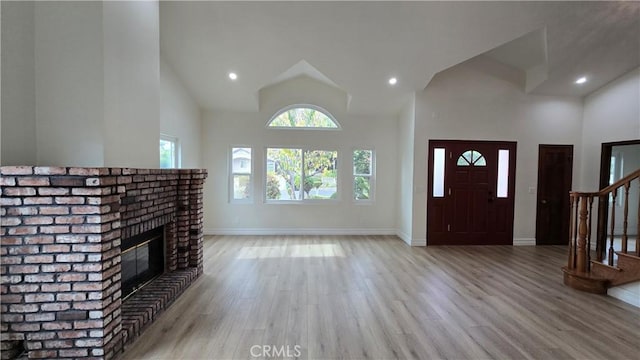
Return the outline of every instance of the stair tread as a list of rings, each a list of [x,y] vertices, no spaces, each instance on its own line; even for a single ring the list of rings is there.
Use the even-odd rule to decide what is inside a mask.
[[[566,268],[568,267],[563,267],[562,270],[567,273],[571,274],[571,275],[586,279],[597,281],[608,281],[608,279],[600,276],[595,275],[591,272],[581,272],[574,270]]]
[[[640,256],[638,256],[632,253],[626,253],[617,251],[616,254],[616,255],[640,260]]]
[[[614,263],[614,265],[610,265],[604,262],[600,262],[596,260],[592,260],[591,262],[593,267],[593,265],[602,266],[609,269],[617,271],[622,271],[622,269],[618,267],[617,266],[617,262]]]

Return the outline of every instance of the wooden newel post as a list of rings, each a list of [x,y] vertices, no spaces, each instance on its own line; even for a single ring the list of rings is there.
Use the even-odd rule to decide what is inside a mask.
[[[587,231],[587,222],[588,216],[587,203],[586,198],[581,196],[579,206],[580,206],[579,213],[578,235],[577,239],[576,260],[576,270],[580,272],[586,272],[587,268],[587,251],[586,247]]]

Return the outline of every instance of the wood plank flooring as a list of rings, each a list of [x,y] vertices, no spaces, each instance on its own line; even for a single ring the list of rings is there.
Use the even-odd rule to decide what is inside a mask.
[[[278,348],[278,359],[295,354],[297,344],[302,359],[637,359],[640,355],[640,309],[610,297],[583,293],[564,286],[560,269],[567,259],[564,247],[409,247],[396,237],[380,236],[214,236],[205,238],[205,273],[123,354],[122,359],[252,359],[252,345],[269,345]],[[263,348],[254,346],[253,354],[262,354]]]

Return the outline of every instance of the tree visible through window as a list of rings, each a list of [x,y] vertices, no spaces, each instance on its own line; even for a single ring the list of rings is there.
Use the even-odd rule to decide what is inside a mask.
[[[271,128],[294,128],[339,129],[337,122],[329,115],[320,109],[307,105],[305,106],[293,107],[285,109],[274,116],[267,126]]]
[[[372,188],[373,188],[373,150],[354,150],[353,155],[353,172],[354,180],[353,178],[354,198],[356,200],[372,200],[373,196]]]
[[[172,137],[164,135],[161,135],[160,138],[159,148],[160,158],[160,168],[177,168],[179,165],[179,155],[178,142],[177,138]]]
[[[338,158],[337,151],[313,150],[305,150],[297,148],[268,148],[266,163],[267,174],[266,183],[266,199],[278,201],[297,201],[309,199],[320,200],[333,199],[337,198],[337,164]]]

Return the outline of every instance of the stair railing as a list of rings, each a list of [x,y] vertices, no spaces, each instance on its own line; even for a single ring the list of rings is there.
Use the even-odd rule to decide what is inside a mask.
[[[597,192],[570,192],[570,223],[569,256],[567,268],[573,272],[585,274],[590,272],[591,264],[591,254],[593,211],[594,200],[597,200],[597,210],[598,218],[596,232],[596,260],[600,262],[604,261],[606,246],[606,264],[614,267],[615,251],[640,256],[640,187],[638,193],[638,219],[635,237],[635,248],[632,252],[629,247],[630,240],[628,227],[629,209],[629,196],[633,181],[640,178],[640,168],[630,174]],[[623,189],[623,195],[622,233],[620,237],[620,248],[616,250],[616,215],[616,208],[619,203],[618,193]]]

